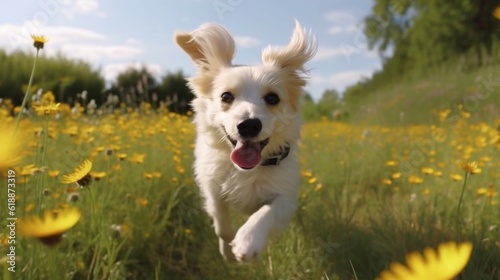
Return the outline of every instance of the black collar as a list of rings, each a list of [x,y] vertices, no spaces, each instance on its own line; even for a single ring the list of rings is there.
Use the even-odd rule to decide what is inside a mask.
[[[288,156],[290,151],[290,146],[282,146],[279,153],[272,155],[266,159],[261,163],[261,166],[269,166],[273,165],[276,166],[280,164],[280,162]]]

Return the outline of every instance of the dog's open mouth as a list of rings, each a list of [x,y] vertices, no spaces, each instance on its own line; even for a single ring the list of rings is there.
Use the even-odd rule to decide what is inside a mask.
[[[260,163],[261,159],[261,152],[264,148],[269,142],[269,137],[261,141],[235,140],[226,134],[228,139],[233,146],[233,150],[231,153],[230,157],[234,164],[238,166],[243,169],[252,169]]]

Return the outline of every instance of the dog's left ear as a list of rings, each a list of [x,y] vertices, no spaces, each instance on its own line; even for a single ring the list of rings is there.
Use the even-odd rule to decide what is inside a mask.
[[[264,49],[262,55],[263,64],[272,64],[288,72],[299,86],[305,86],[305,78],[301,75],[304,72],[303,67],[305,63],[313,58],[317,51],[317,41],[314,35],[303,28],[297,20],[296,25],[293,35],[289,44],[287,47],[280,49],[274,48],[270,46]]]
[[[218,70],[222,67],[226,67],[231,66],[235,51],[235,43],[233,38],[226,29],[219,25],[208,23],[189,33],[178,32],[174,35],[174,39],[179,46],[187,53],[198,68],[201,73],[206,71],[213,72]]]

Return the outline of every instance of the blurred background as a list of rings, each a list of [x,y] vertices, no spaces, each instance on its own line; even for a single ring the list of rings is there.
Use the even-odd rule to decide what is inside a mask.
[[[360,122],[405,123],[432,122],[432,115],[423,117],[421,112],[449,108],[473,99],[469,109],[484,112],[474,115],[480,119],[486,114],[499,116],[498,98],[493,94],[500,83],[498,64],[500,27],[498,3],[490,0],[465,0],[451,2],[420,0],[299,1],[276,2],[236,0],[145,1],[124,3],[116,0],[43,0],[37,2],[21,0],[0,11],[0,99],[11,99],[14,106],[20,105],[25,90],[35,50],[31,46],[31,34],[45,35],[49,40],[45,46],[31,92],[52,91],[58,102],[89,104],[98,108],[112,108],[120,105],[140,106],[141,102],[148,102],[154,108],[164,106],[174,112],[187,113],[192,96],[184,80],[195,73],[190,60],[173,42],[172,37],[176,30],[191,31],[207,21],[224,25],[235,36],[238,52],[234,62],[240,64],[255,64],[260,62],[261,49],[269,45],[286,45],[294,28],[294,18],[318,35],[319,53],[308,65],[312,78],[304,96],[304,117],[307,121],[323,118]]]

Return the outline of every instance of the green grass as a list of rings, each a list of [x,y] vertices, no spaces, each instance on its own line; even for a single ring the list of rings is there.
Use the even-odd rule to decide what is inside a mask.
[[[204,212],[191,171],[194,130],[188,118],[164,113],[157,115],[145,111],[128,115],[50,119],[47,149],[46,170],[26,177],[30,180],[21,184],[21,176],[17,175],[17,217],[21,217],[30,204],[36,206],[40,197],[37,188],[47,189],[51,194],[42,198],[41,209],[53,209],[71,203],[83,212],[78,224],[66,233],[60,245],[48,247],[34,239],[17,236],[16,253],[18,257],[15,274],[8,271],[5,261],[1,266],[3,279],[357,279],[373,279],[393,261],[404,261],[405,254],[436,246],[443,241],[471,241],[474,245],[472,256],[460,279],[499,279],[500,247],[499,164],[500,148],[494,120],[483,124],[471,124],[468,119],[423,126],[388,127],[327,122],[307,123],[304,128],[300,159],[303,172],[298,211],[289,228],[268,246],[260,259],[252,263],[239,265],[225,263],[219,254],[217,240],[208,217]],[[60,183],[61,175],[69,173],[87,157],[93,160],[93,171],[106,172],[106,176],[79,191],[80,201],[67,203],[67,186]],[[20,124],[22,131],[27,132],[23,164],[39,164],[43,138],[31,133],[43,124],[43,120],[34,117]],[[469,176],[457,226],[456,216],[463,180],[452,181],[450,174],[465,175],[458,163],[464,159],[479,162],[482,173]],[[145,179],[143,172],[161,172],[161,178]],[[144,163],[131,162],[134,153],[145,154]],[[443,174],[423,174],[422,167],[431,168]],[[58,178],[48,177],[48,170],[61,170]],[[236,225],[244,223],[246,216],[234,215]],[[390,178],[400,172],[400,177],[391,179],[391,185],[384,185],[381,180]],[[482,188],[490,190],[492,197],[475,193]],[[421,178],[422,183],[409,183],[410,176]],[[0,246],[1,257],[7,255],[8,246]],[[120,161],[116,153],[127,153],[127,159]],[[7,214],[2,208],[0,220],[6,221]],[[387,166],[386,161],[398,161],[397,166]],[[68,133],[75,126],[78,133],[73,136]],[[2,191],[0,198],[6,202],[6,191]],[[108,149],[115,149],[111,155],[104,153]],[[35,208],[25,215],[35,214]],[[7,185],[4,177],[0,184]]]
[[[500,116],[500,66],[496,64],[491,66],[479,68],[467,71],[461,71],[450,66],[439,69],[430,69],[428,73],[405,77],[401,77],[397,82],[387,83],[375,90],[368,88],[359,93],[359,95],[349,102],[346,109],[352,122],[366,124],[402,125],[417,124],[433,124],[436,120],[436,115],[429,113],[437,110],[452,109],[461,103],[465,108],[465,110],[471,113],[475,121],[487,121]]]

